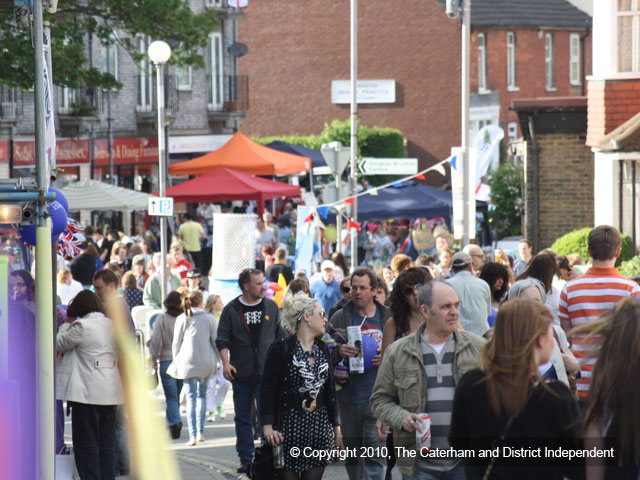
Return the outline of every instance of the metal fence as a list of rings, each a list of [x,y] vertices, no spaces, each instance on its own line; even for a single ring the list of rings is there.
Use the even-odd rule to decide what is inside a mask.
[[[247,75],[223,75],[219,76],[211,75],[207,75],[208,93],[208,111],[234,113],[246,112],[249,107],[249,81]]]
[[[137,94],[136,107],[136,111],[149,113],[157,111],[157,86],[156,75],[136,75],[136,90]],[[164,94],[165,110],[168,112],[179,111],[179,101],[177,89],[177,79],[175,75],[164,75]]]
[[[0,83],[0,119],[5,120],[14,120],[19,118],[23,113],[23,93],[21,89],[16,87],[10,87]]]

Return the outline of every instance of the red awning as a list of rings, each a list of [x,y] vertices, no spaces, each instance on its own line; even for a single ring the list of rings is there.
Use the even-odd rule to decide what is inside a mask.
[[[219,168],[209,173],[166,189],[166,196],[173,197],[175,202],[213,202],[239,200],[253,200],[257,202],[258,210],[262,214],[265,200],[282,197],[300,197],[300,187],[257,177],[225,168]]]
[[[307,171],[312,167],[310,158],[278,151],[258,144],[254,142],[240,132],[236,132],[228,142],[220,148],[204,155],[191,160],[171,165],[170,173],[176,175],[198,175],[207,173],[217,168],[230,168],[243,173],[258,175],[287,175]]]

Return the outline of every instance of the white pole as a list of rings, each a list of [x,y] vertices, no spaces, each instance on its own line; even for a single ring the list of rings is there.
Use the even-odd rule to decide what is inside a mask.
[[[350,150],[351,154],[350,176],[351,186],[351,192],[354,202],[351,209],[351,218],[357,223],[357,157],[358,143],[357,134],[358,130],[357,103],[357,0],[351,0],[351,16],[350,20],[351,32],[351,77],[350,81],[351,85],[351,120],[350,124],[351,140]],[[351,232],[351,268],[354,269],[358,266],[357,249],[358,245],[358,230],[352,227]]]
[[[469,203],[471,199],[469,188],[470,181],[469,174],[469,110],[470,96],[469,92],[470,78],[469,72],[470,32],[471,0],[464,0],[462,15],[461,44],[461,146],[463,157],[463,178],[464,182],[463,191],[463,229],[462,246],[469,244],[469,232],[472,220],[469,215]]]
[[[163,63],[156,63],[157,89],[157,105],[158,139],[159,169],[159,181],[160,197],[164,197],[166,193],[166,186],[167,168],[165,152],[164,104],[164,100]],[[167,220],[165,216],[160,216],[160,231],[161,253],[162,257],[160,278],[161,284],[161,295],[163,302],[167,294],[167,239],[166,224]]]

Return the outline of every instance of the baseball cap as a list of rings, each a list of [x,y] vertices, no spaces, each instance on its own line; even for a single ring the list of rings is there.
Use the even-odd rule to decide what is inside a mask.
[[[470,255],[464,252],[460,251],[460,252],[455,253],[452,258],[452,266],[458,268],[458,267],[462,267],[468,265],[472,263],[472,259]]]
[[[327,259],[328,260],[324,260],[321,265],[321,271],[323,271],[327,269],[330,269],[335,270],[335,265],[332,261]]]
[[[137,265],[141,264],[142,265],[146,265],[147,261],[146,256],[142,254],[136,254],[132,259],[132,265]]]
[[[197,268],[193,268],[187,271],[186,278],[199,278],[201,277],[201,273],[199,269]]]

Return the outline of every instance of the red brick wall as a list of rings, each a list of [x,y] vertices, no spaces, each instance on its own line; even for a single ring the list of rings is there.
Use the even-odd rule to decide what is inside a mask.
[[[244,134],[257,136],[320,133],[324,125],[337,118],[343,120],[349,117],[349,105],[332,105],[331,100],[331,80],[349,80],[350,67],[349,52],[349,2],[342,0],[252,0],[244,11],[245,17],[238,23],[238,40],[248,45],[249,53],[239,60],[239,74],[249,75],[250,107],[239,128]],[[408,141],[408,156],[419,157],[421,168],[448,157],[451,147],[460,143],[460,22],[447,19],[442,7],[432,0],[405,0],[399,3],[380,0],[359,1],[358,10],[358,78],[363,79],[396,79],[396,104],[364,104],[359,106],[360,124],[394,127],[400,129]],[[443,179],[435,174],[432,183],[439,184]]]
[[[588,120],[587,145],[597,148],[604,136],[639,112],[640,108],[640,79],[633,80],[590,80],[588,86]]]
[[[487,55],[488,89],[492,91],[499,91],[501,105],[500,122],[518,122],[517,113],[507,110],[514,99],[562,96],[582,96],[582,86],[570,85],[570,39],[570,33],[577,33],[583,36],[587,32],[578,30],[548,30],[554,35],[555,91],[547,91],[545,87],[545,34],[547,30],[542,30],[542,37],[540,38],[537,29],[500,29],[484,30],[480,29],[473,32],[471,40],[471,91],[476,93],[478,88],[477,45],[477,34],[481,32],[486,34]],[[516,84],[519,91],[507,91],[507,47],[506,40],[508,31],[514,32],[516,39]],[[591,74],[591,33],[586,38],[580,54],[585,56],[581,82],[586,83],[585,76]]]

